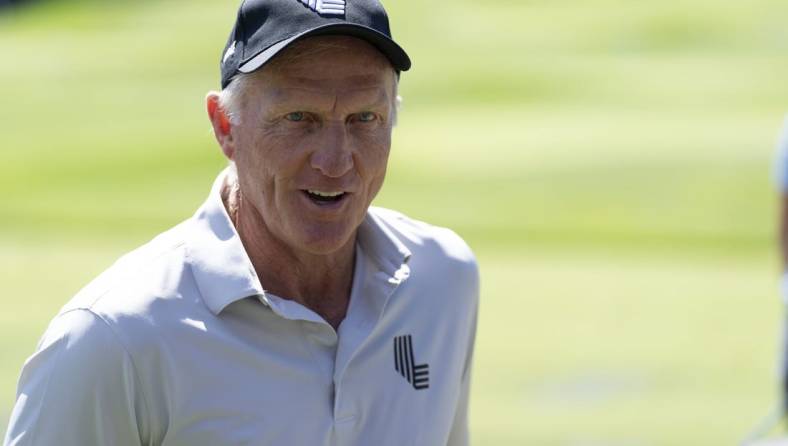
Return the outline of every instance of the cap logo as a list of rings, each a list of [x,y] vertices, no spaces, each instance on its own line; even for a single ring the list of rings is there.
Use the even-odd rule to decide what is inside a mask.
[[[345,15],[345,7],[346,3],[345,0],[298,0],[302,3],[314,11],[322,15],[332,15],[341,16]]]

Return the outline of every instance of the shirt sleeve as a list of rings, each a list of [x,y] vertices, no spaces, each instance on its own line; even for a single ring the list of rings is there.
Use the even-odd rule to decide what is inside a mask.
[[[448,439],[447,446],[469,446],[469,440],[468,415],[468,410],[470,387],[470,369],[463,378],[461,386],[461,391],[454,417],[452,428]]]
[[[144,433],[140,426],[141,417],[145,414],[143,397],[137,395],[136,375],[131,358],[106,322],[88,310],[71,310],[55,318],[42,338],[35,353],[24,365],[18,386],[17,397],[4,442],[4,446],[39,446],[43,445],[76,446],[96,445],[141,446]]]
[[[775,185],[780,192],[784,194],[788,194],[788,116],[786,116],[784,121],[782,130],[777,143],[773,169],[773,174]]]
[[[475,288],[474,305],[471,316],[470,331],[465,364],[462,379],[460,386],[460,394],[455,412],[452,426],[446,446],[467,446],[470,444],[469,427],[469,404],[472,367],[478,316],[478,299],[479,293],[478,270],[474,273]]]

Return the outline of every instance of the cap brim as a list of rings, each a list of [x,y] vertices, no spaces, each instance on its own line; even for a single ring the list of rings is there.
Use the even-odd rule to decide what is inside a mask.
[[[348,35],[361,38],[373,45],[387,57],[397,71],[407,71],[411,66],[410,58],[402,48],[386,35],[371,28],[360,25],[343,23],[325,25],[312,29],[276,43],[256,55],[239,66],[238,71],[244,73],[250,73],[256,71],[291,44],[303,38],[321,35]]]

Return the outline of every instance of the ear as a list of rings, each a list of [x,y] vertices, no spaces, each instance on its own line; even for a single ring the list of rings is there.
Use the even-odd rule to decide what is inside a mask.
[[[212,125],[215,137],[221,148],[224,154],[228,159],[233,160],[235,149],[235,145],[232,133],[232,124],[226,112],[221,106],[219,102],[219,94],[216,92],[209,92],[206,97],[206,104],[208,115]]]

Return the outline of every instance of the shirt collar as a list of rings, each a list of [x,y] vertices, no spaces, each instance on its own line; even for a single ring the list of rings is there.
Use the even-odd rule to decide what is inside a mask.
[[[186,255],[197,285],[205,303],[214,314],[218,314],[231,303],[248,297],[257,296],[264,303],[270,306],[268,299],[237,232],[227,212],[222,199],[222,190],[228,172],[226,168],[215,180],[208,198],[191,219],[190,231],[186,245]],[[358,242],[386,276],[390,285],[397,286],[409,276],[407,263],[412,253],[396,236],[381,217],[371,210],[367,215],[359,228]]]
[[[390,281],[398,284],[408,277],[409,271],[407,264],[411,256],[411,252],[394,233],[385,220],[379,215],[379,211],[375,208],[371,208],[360,227],[358,233],[358,241],[382,271],[391,277]]]
[[[200,292],[206,304],[214,314],[218,314],[229,304],[248,297],[257,295],[264,296],[263,289],[237,232],[225,208],[221,194],[227,173],[226,169],[216,178],[208,198],[192,217],[190,232],[186,246],[186,255]]]

